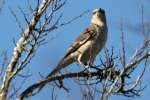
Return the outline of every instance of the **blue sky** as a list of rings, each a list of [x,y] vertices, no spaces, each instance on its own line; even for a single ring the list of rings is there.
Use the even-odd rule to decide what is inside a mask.
[[[35,82],[40,78],[39,73],[39,72],[44,75],[45,75],[51,71],[53,67],[57,65],[57,63],[61,58],[64,54],[69,45],[73,42],[76,37],[90,24],[91,13],[93,9],[101,7],[101,8],[105,9],[107,17],[108,27],[109,32],[108,35],[108,40],[106,46],[110,49],[113,45],[115,48],[115,52],[118,53],[120,46],[120,29],[119,24],[122,19],[126,23],[128,23],[132,25],[139,25],[141,22],[141,11],[140,7],[142,3],[143,4],[145,9],[146,9],[145,14],[147,14],[149,9],[148,4],[148,0],[69,0],[60,12],[63,13],[63,21],[67,21],[67,20],[79,15],[81,13],[86,10],[90,10],[90,12],[89,12],[82,17],[78,19],[72,23],[57,30],[52,33],[47,37],[47,41],[48,43],[38,49],[36,55],[32,60],[32,61],[28,66],[32,71],[33,76],[26,82],[24,88]],[[16,25],[15,19],[11,14],[9,8],[11,8],[14,10],[21,22],[23,27],[25,27],[25,22],[23,19],[21,14],[17,8],[19,6],[25,9],[27,5],[26,0],[11,0],[11,2],[7,0],[6,0],[5,5],[4,5],[1,13],[0,14],[0,35],[1,33],[0,42],[0,51],[1,53],[4,49],[8,51],[8,55],[10,56],[14,46],[13,39],[18,40],[20,36],[20,31]],[[125,27],[124,28],[127,51],[128,56],[130,56],[142,41],[142,37],[141,32],[134,32]],[[149,97],[150,88],[149,83],[150,85],[150,79],[148,76],[149,71],[147,70],[143,79],[143,85],[145,85],[148,87],[141,93],[141,97],[135,98],[127,98],[120,96],[112,96],[111,99],[112,100],[120,99],[125,100],[129,100],[133,99],[140,100],[144,100],[148,98]],[[33,100],[40,100],[44,98],[46,100],[49,96],[51,90],[52,89],[47,86],[44,91],[43,91],[38,95],[33,98]],[[80,93],[77,91],[81,91],[77,88],[74,88],[71,92],[70,95],[71,95],[73,100],[77,99]],[[65,100],[67,96],[64,96],[60,90],[59,93],[59,100]],[[76,86],[72,81],[71,84],[75,87],[77,87]],[[149,17],[145,17],[145,21],[147,21]],[[51,41],[51,36],[56,37],[52,40]],[[65,83],[69,86],[70,86],[69,82]],[[74,63],[73,66],[77,66]]]

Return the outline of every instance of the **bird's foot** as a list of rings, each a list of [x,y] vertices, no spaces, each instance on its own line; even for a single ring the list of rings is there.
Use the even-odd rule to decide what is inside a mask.
[[[87,82],[85,83],[89,85],[91,81],[92,78],[91,73],[91,69],[89,65],[85,66],[86,70],[84,71],[87,73],[87,77],[85,81]]]

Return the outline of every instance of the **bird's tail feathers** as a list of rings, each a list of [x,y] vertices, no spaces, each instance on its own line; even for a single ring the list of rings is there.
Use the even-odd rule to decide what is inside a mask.
[[[59,71],[60,73],[60,70],[66,67],[71,64],[74,60],[73,57],[67,56],[69,57],[64,57],[53,70],[54,71],[50,71],[52,72],[46,77],[49,77],[53,75],[56,75]]]
[[[54,70],[50,72],[47,77],[49,77],[56,74],[57,73],[61,70],[61,66],[56,66],[55,69],[52,69]]]

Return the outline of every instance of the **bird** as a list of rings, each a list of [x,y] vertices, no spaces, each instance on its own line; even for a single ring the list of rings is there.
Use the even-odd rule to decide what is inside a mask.
[[[75,40],[70,46],[67,51],[63,58],[59,61],[58,65],[49,73],[47,77],[49,77],[55,75],[56,75],[56,73],[60,72],[60,70],[66,67],[75,62],[76,62],[80,65],[87,67],[88,67],[92,66],[96,57],[99,53],[104,47],[106,43],[107,39],[107,31],[108,33],[107,22],[106,17],[104,9],[100,8],[97,8],[93,10],[90,24]]]

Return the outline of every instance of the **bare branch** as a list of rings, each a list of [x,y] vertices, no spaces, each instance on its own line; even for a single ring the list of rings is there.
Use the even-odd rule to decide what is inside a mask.
[[[50,4],[52,0],[44,0],[40,3],[42,4],[39,4],[36,10],[35,10],[33,15],[27,27],[23,32],[23,35],[22,36],[18,41],[15,48],[14,49],[12,57],[10,62],[8,66],[7,67],[5,75],[3,78],[3,82],[0,89],[0,99],[2,100],[6,100],[8,88],[9,88],[9,85],[12,79],[16,74],[15,72],[14,74],[14,68],[15,70],[18,64],[18,62],[24,50],[24,46],[25,46],[27,42],[30,37],[31,34],[34,30],[36,26],[36,25],[40,19],[40,17],[41,17],[43,13],[49,5]]]

